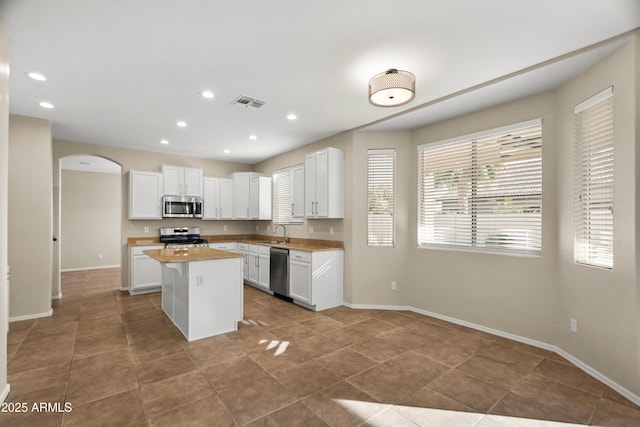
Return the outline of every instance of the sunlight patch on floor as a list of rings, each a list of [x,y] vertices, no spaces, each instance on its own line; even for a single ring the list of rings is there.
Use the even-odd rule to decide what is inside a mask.
[[[287,341],[270,340],[266,339],[261,339],[258,343],[262,345],[267,344],[265,350],[271,350],[275,348],[274,356],[278,356],[285,353],[290,343]]]
[[[362,420],[367,420],[367,425],[374,426],[388,426],[391,421],[395,425],[415,425],[429,427],[440,427],[444,426],[451,427],[576,427],[585,425],[552,421],[485,414],[408,406],[392,405],[372,416],[382,403],[342,399],[334,399],[334,401]]]

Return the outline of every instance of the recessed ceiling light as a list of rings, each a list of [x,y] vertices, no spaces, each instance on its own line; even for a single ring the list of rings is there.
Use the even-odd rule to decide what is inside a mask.
[[[43,108],[48,109],[53,109],[54,107],[54,105],[53,104],[49,102],[43,101],[38,104]]]
[[[165,139],[162,139],[160,142],[160,143],[165,145],[169,144],[169,141]]]
[[[297,118],[298,117],[294,114],[289,114],[285,117],[289,120],[296,120]]]
[[[203,97],[209,99],[214,98],[214,93],[208,90],[204,90],[206,91],[202,91],[201,94]]]
[[[250,134],[249,139],[253,140],[257,140],[258,139],[256,135],[251,135]]]
[[[226,154],[229,154],[231,151],[228,149],[226,149],[222,151]]]
[[[47,80],[45,76],[39,73],[33,72],[31,72],[27,74],[27,76],[34,80],[41,81],[45,81]]]
[[[183,121],[178,121],[176,124],[177,126],[182,127],[186,127],[187,125],[187,123]]]

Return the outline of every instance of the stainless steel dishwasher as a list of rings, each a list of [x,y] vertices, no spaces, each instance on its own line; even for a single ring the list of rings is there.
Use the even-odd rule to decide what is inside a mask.
[[[289,250],[280,248],[270,247],[270,289],[277,295],[289,297]]]

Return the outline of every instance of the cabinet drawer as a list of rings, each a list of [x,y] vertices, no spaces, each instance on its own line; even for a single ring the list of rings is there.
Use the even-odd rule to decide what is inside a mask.
[[[214,249],[230,251],[234,251],[238,249],[238,245],[234,242],[227,242],[225,243],[211,243],[210,242],[209,247]]]
[[[311,263],[311,252],[306,251],[290,250],[290,258],[291,260],[295,260],[301,262]]]
[[[238,243],[238,249],[242,251],[248,251],[249,249],[249,244],[245,243]]]
[[[258,253],[261,255],[270,255],[270,247],[268,246],[258,246]]]
[[[149,250],[159,249],[163,249],[166,247],[163,245],[161,246],[138,246],[132,247],[132,255],[136,256],[140,256],[142,255],[146,256],[146,254],[144,254],[144,251]]]

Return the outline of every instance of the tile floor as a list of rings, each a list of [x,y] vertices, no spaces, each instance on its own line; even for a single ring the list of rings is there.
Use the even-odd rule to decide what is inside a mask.
[[[120,271],[116,269],[64,273],[63,278],[63,299],[54,301],[53,317],[11,323],[9,337],[9,381],[12,389],[4,409],[27,406],[27,413],[0,413],[0,425],[50,425],[181,426],[185,425],[318,426],[484,426],[551,425],[551,421],[602,426],[640,426],[640,408],[553,353],[410,312],[349,309],[342,307],[315,313],[274,298],[251,287],[245,287],[245,320],[237,332],[188,343],[162,313],[160,294],[133,296],[119,290]],[[34,403],[50,403],[49,410],[32,411]],[[63,412],[65,402],[73,409]]]

